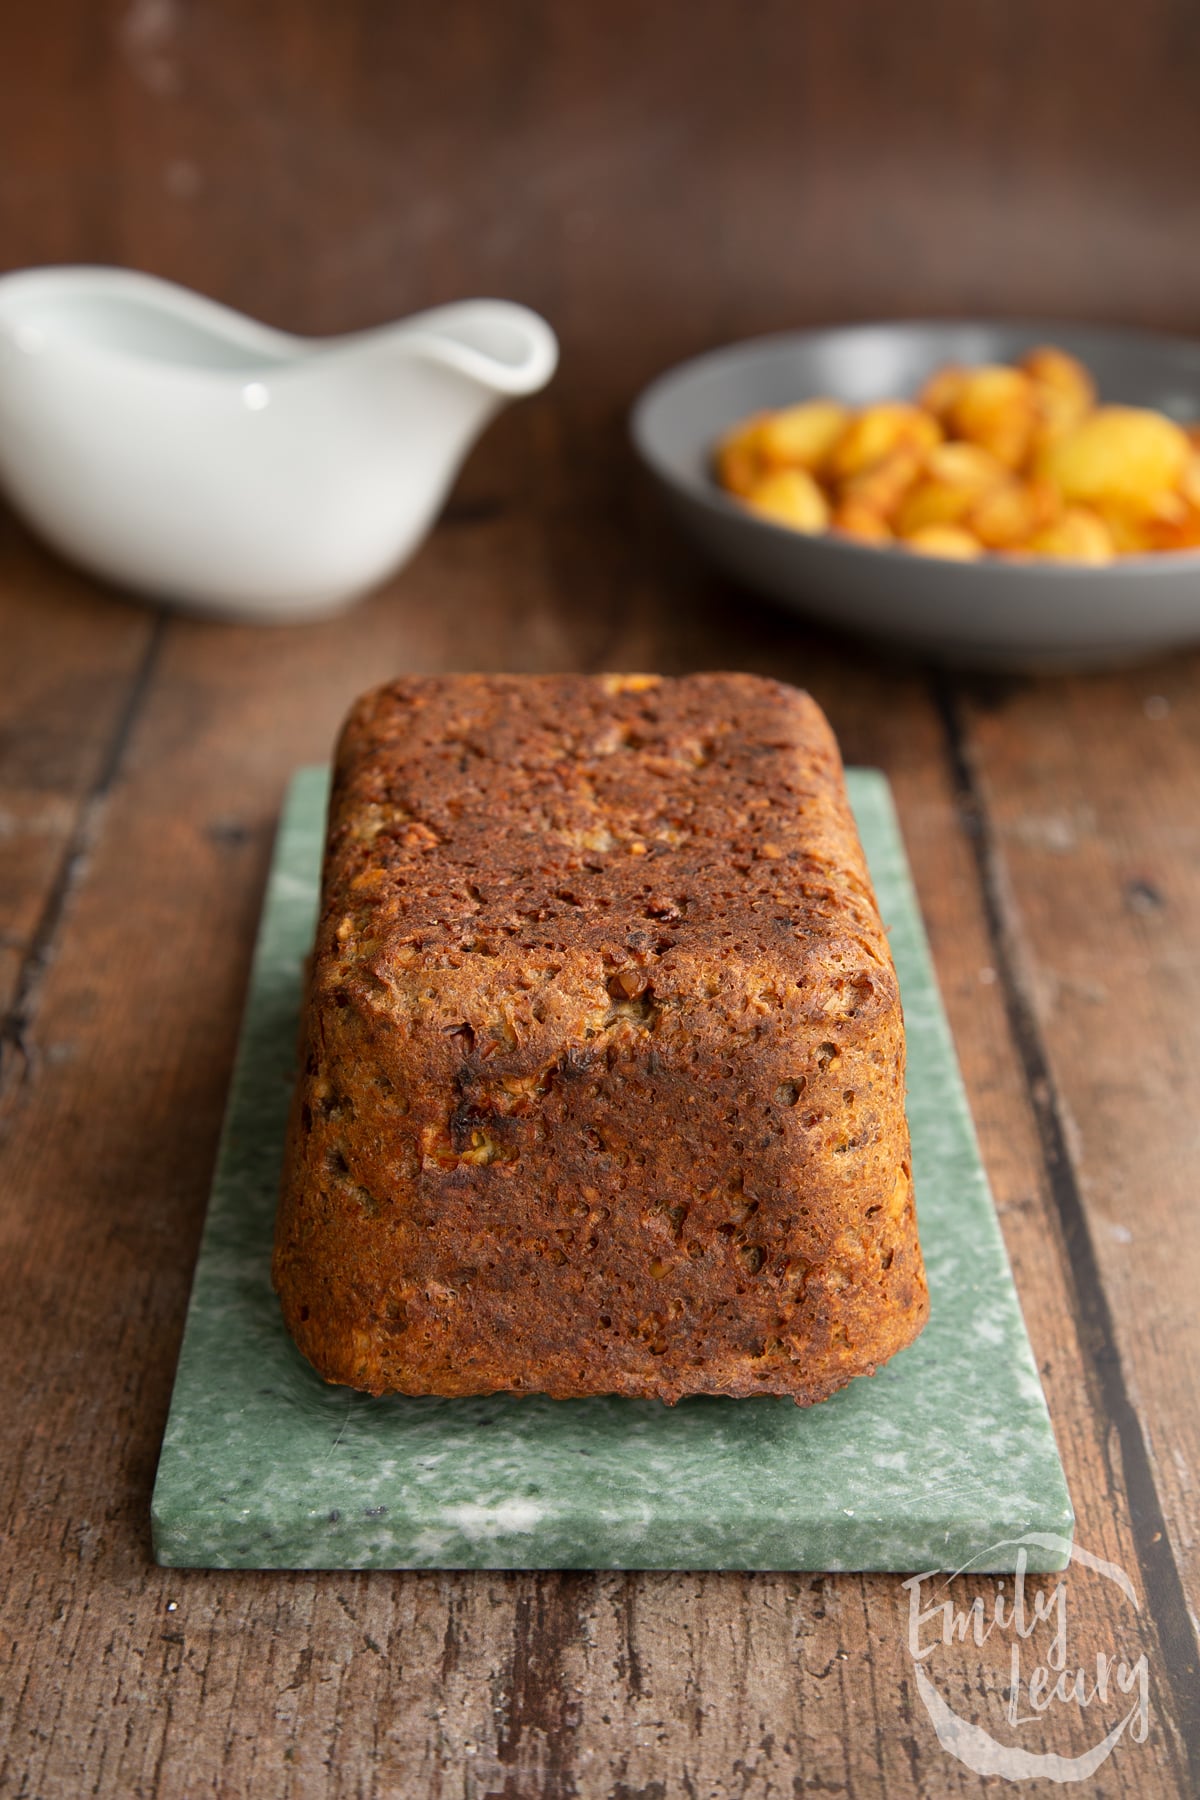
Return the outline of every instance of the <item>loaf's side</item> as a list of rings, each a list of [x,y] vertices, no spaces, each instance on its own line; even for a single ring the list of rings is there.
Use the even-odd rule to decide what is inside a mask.
[[[448,677],[400,680],[365,697],[350,716],[339,747],[302,1071],[290,1126],[273,1269],[287,1321],[301,1348],[327,1378],[376,1392],[471,1394],[502,1389],[572,1395],[784,1394],[816,1401],[909,1343],[927,1316],[903,1104],[904,1044],[897,982],[848,805],[835,741],[814,701],[786,685],[739,674],[685,677]]]

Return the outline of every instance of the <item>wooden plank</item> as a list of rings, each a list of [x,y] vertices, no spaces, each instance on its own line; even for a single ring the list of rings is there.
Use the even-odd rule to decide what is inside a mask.
[[[1167,1529],[1181,1579],[1175,1599],[1178,1637],[1189,1645],[1193,1680],[1200,1693],[1194,1630],[1200,1610],[1200,1545],[1196,1536],[1200,1428],[1193,1397],[1200,1385],[1200,1325],[1194,1300],[1200,1281],[1200,1223],[1194,1207],[1196,1134],[1190,1097],[1200,1082],[1200,969],[1191,947],[1200,931],[1200,789],[1196,769],[1198,660],[1194,655],[1129,674],[1023,685],[991,706],[976,704],[966,712],[966,747],[992,848],[993,886],[1017,998],[1035,1058],[1044,1045],[1046,1092],[1039,1098],[1044,1139],[1059,1150],[1060,1206],[1083,1293],[1078,1305],[1084,1330],[1110,1342],[1118,1364],[1108,1373],[1137,1411],[1126,1428],[1141,1435],[1161,1518],[1147,1495],[1148,1535]],[[1102,1312],[1088,1311],[1088,1289],[1100,1283]]]
[[[22,1077],[40,981],[60,935],[74,886],[96,830],[122,736],[122,723],[136,706],[139,686],[157,630],[155,613],[99,592],[36,545],[11,518],[0,516],[0,606],[3,610],[0,694],[0,1089]]]
[[[26,1304],[0,1321],[0,1351],[15,1374],[11,1416],[15,1563],[0,1608],[18,1649],[9,1673],[8,1774],[37,1794],[74,1793],[86,1776],[100,1794],[571,1794],[694,1791],[768,1796],[801,1781],[862,1795],[976,1792],[979,1784],[939,1749],[914,1697],[899,1584],[887,1577],[237,1576],[154,1570],[147,1561],[146,1511],[275,808],[289,767],[323,753],[349,695],[386,670],[411,633],[433,654],[430,600],[461,555],[460,534],[448,529],[405,581],[340,624],[276,634],[180,623],[172,626],[61,951],[45,983],[40,1028],[73,1058],[47,1061],[13,1121],[8,1164],[22,1203],[8,1229],[9,1254]],[[1105,1465],[1104,1422],[1092,1418],[1050,1229],[1029,1112],[995,995],[977,979],[988,952],[969,847],[959,833],[938,719],[914,680],[894,681],[869,663],[849,674],[841,655],[769,614],[699,599],[687,643],[674,635],[679,593],[668,582],[604,648],[606,662],[744,664],[807,679],[830,708],[851,757],[882,762],[893,771],[986,1141],[1089,1547],[1136,1569],[1132,1543]],[[1139,1638],[1155,1661],[1156,1736],[1126,1763],[1112,1764],[1112,1792],[1184,1793],[1151,1619]],[[1082,1587],[1072,1624],[1080,1654],[1133,1641],[1104,1584]],[[574,601],[544,580],[530,606],[536,640],[571,646]],[[964,1708],[980,1683],[999,1695],[1007,1667],[975,1651],[945,1677]],[[481,612],[475,650],[484,667],[507,659],[511,621]],[[504,568],[512,526],[501,519],[472,529],[481,565]],[[1090,1720],[1064,1713],[1053,1743],[1063,1753],[1087,1746]],[[459,617],[444,619],[440,661],[457,660]]]

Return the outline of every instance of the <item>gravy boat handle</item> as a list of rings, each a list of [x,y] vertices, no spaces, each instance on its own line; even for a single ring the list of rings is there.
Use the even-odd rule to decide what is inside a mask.
[[[478,298],[437,308],[406,322],[397,332],[407,350],[458,372],[499,396],[521,396],[537,392],[551,379],[558,363],[558,343],[552,328],[539,314],[517,303]]]

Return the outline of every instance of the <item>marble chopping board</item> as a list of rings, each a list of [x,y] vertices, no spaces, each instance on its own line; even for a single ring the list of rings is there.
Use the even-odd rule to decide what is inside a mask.
[[[322,1383],[290,1343],[268,1281],[278,1171],[294,1055],[301,977],[315,922],[328,776],[314,767],[294,777],[279,832],[222,1142],[153,1498],[153,1548],[160,1564],[220,1568],[602,1568],[836,1570],[1013,1569],[1021,1537],[1029,1569],[1063,1567],[1074,1525],[1070,1501],[976,1140],[885,777],[871,770],[850,770],[849,790],[899,970],[907,1021],[914,1178],[933,1309],[923,1336],[880,1371],[808,1410],[781,1399],[693,1399],[674,1407],[619,1398],[561,1402],[526,1396],[461,1400],[373,1398]]]

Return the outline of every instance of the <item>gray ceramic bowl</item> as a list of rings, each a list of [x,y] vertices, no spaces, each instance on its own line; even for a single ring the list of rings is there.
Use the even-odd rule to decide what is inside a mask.
[[[1200,420],[1200,343],[1163,336],[1045,322],[916,322],[858,326],[776,335],[704,355],[663,375],[642,394],[631,417],[634,442],[689,536],[730,574],[796,609],[854,632],[906,644],[921,655],[950,662],[1001,669],[1081,668],[1143,657],[1200,638],[1200,551],[1127,558],[1105,567],[993,559],[956,563],[827,536],[808,537],[757,517],[722,493],[710,473],[711,448],[724,430],[754,411],[824,394],[855,404],[914,394],[941,363],[1008,362],[1038,343],[1057,343],[1083,360],[1098,380],[1102,401],[1155,407],[1183,421]]]

